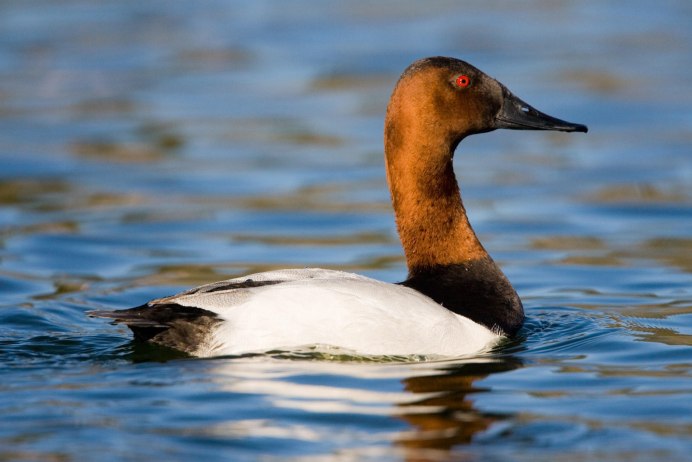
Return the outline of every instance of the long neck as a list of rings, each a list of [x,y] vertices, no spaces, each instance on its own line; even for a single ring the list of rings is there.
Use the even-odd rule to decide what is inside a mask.
[[[470,224],[462,202],[452,163],[452,154],[456,143],[443,138],[431,141],[430,132],[424,135],[417,130],[416,124],[408,124],[388,118],[385,133],[385,148],[387,175],[399,233],[405,253],[410,276],[439,266],[465,263],[489,256],[476,236]]]
[[[387,174],[399,232],[406,256],[409,273],[408,278],[403,284],[428,296],[446,308],[494,330],[513,336],[522,325],[524,317],[521,301],[508,280],[480,243],[467,218],[452,165],[452,153],[459,140],[446,140],[444,136],[434,137],[435,125],[422,123],[409,117],[414,123],[402,123],[401,119],[392,118],[388,112],[385,130],[385,150]]]

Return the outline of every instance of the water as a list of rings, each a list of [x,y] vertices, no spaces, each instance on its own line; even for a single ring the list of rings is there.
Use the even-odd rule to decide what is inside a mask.
[[[619,4],[599,1],[529,2],[224,2],[30,1],[0,3],[0,460],[276,460],[691,461],[692,365],[692,81],[692,9],[686,0]],[[554,116],[590,125],[589,135],[495,132],[463,141],[455,160],[466,203],[480,237],[511,279],[527,307],[528,321],[519,338],[484,356],[428,362],[362,362],[319,359],[303,354],[197,360],[132,342],[128,330],[85,317],[85,310],[124,308],[201,283],[273,268],[312,266],[346,269],[393,282],[405,277],[405,268],[391,215],[382,162],[382,120],[387,99],[399,72],[415,58],[437,54],[463,57],[503,82],[523,99]]]

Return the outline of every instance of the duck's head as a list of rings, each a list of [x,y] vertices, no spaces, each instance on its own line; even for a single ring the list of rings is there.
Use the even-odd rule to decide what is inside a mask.
[[[420,130],[424,132],[426,137],[434,137],[454,146],[467,135],[486,132],[501,128],[524,130],[547,130],[571,132],[588,132],[585,125],[572,123],[552,117],[537,110],[514,95],[501,83],[466,62],[454,58],[434,57],[416,61],[405,70],[395,88],[390,101],[387,127],[397,131],[404,130],[413,134]],[[393,126],[392,119],[397,119],[398,128]]]

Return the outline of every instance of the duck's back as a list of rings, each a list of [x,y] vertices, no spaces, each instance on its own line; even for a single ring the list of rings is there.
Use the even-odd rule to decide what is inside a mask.
[[[95,313],[128,324],[140,337],[200,356],[226,355],[315,346],[334,346],[360,354],[373,355],[459,355],[476,353],[494,344],[499,336],[479,324],[446,309],[418,291],[404,286],[382,282],[355,274],[321,269],[295,269],[260,273],[207,285],[173,296],[155,300],[132,310]]]

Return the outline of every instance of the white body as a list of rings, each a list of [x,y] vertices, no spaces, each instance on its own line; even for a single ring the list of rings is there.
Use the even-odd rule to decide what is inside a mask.
[[[425,295],[407,287],[383,282],[351,273],[320,269],[296,269],[264,272],[203,286],[181,294],[153,301],[149,304],[170,303],[201,308],[216,313],[221,321],[213,327],[213,331],[194,354],[198,356],[213,356],[295,349],[301,347],[332,346],[367,355],[433,355],[456,356],[477,353],[491,348],[501,337],[487,328],[444,308]],[[259,287],[220,290],[225,284],[242,283],[249,279],[255,282],[278,281],[283,282]]]

